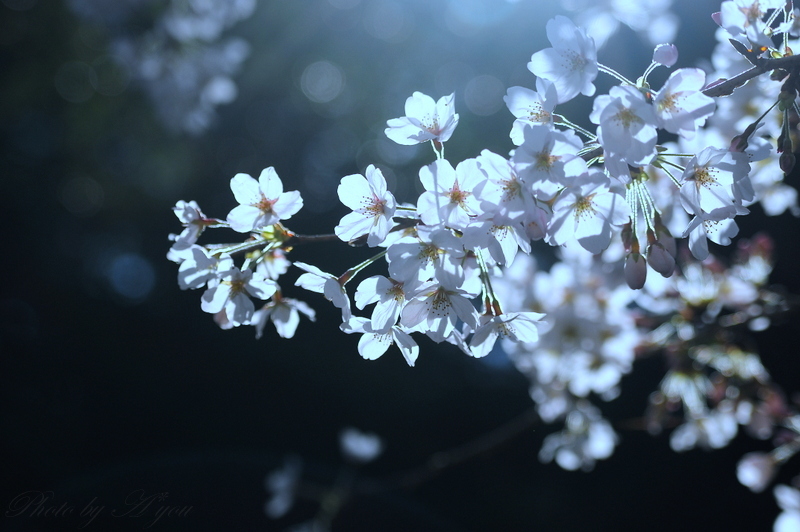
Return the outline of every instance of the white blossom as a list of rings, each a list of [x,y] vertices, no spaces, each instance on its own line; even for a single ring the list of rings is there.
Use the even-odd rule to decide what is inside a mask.
[[[595,44],[592,38],[587,36],[585,32],[565,16],[557,16],[547,22],[546,29],[547,35],[552,47],[533,53],[527,68],[535,75],[550,81],[555,85],[558,97],[558,103],[564,103],[574,98],[579,93],[589,96],[594,95],[595,89],[593,82],[598,73]]]
[[[337,190],[340,201],[353,211],[341,219],[334,231],[337,236],[346,243],[364,235],[368,235],[367,244],[372,247],[381,244],[388,234],[392,227],[392,218],[395,212],[396,204],[394,196],[387,190],[386,181],[380,170],[369,164],[364,176],[359,174],[350,175],[343,177]]]
[[[240,173],[235,175],[231,180],[230,186],[233,193],[240,205],[232,210],[228,215],[227,220],[233,230],[240,232],[247,232],[260,229],[276,223],[280,220],[287,219],[300,210],[304,204],[298,191],[283,192],[283,184],[273,167],[269,167],[261,171],[258,182],[248,174]]]
[[[389,120],[385,132],[388,138],[402,145],[412,145],[429,141],[434,141],[442,143],[449,139],[458,123],[459,117],[454,108],[454,94],[441,97],[436,103],[431,97],[420,92],[414,92],[412,96],[407,99],[405,105],[406,116]]]

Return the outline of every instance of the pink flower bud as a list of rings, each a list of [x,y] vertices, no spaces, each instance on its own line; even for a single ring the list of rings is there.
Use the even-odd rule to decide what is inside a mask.
[[[656,271],[664,277],[668,277],[672,275],[675,267],[675,259],[664,246],[660,242],[656,242],[647,247],[647,263]]]
[[[653,62],[667,67],[671,67],[677,62],[678,56],[678,50],[676,46],[672,44],[660,44],[655,47],[653,55]]]
[[[793,153],[785,151],[780,155],[779,160],[779,165],[781,169],[785,174],[789,174],[793,170],[795,163],[795,157]]]
[[[626,282],[631,289],[637,290],[642,288],[645,282],[647,273],[647,268],[646,263],[642,256],[637,253],[631,253],[626,258],[624,269],[624,274]]]

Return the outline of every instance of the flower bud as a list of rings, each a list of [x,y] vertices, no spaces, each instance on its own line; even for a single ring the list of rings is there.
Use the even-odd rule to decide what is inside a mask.
[[[672,44],[660,44],[655,47],[652,62],[668,67],[672,67],[677,61],[678,57],[678,50],[676,46]]]
[[[777,471],[775,461],[771,455],[763,452],[752,452],[744,455],[740,460],[737,466],[737,477],[740,483],[756,493],[762,492],[767,487],[774,477]]]
[[[789,174],[793,169],[796,161],[795,156],[791,151],[784,151],[779,158],[779,164],[781,169],[785,174]]]
[[[647,263],[656,271],[664,277],[670,277],[674,271],[675,265],[675,259],[663,245],[659,242],[656,242],[648,246],[647,251]]]
[[[642,256],[638,253],[632,253],[627,255],[624,267],[624,274],[626,282],[631,289],[637,290],[642,288],[645,282],[647,273],[647,268],[646,263]]]

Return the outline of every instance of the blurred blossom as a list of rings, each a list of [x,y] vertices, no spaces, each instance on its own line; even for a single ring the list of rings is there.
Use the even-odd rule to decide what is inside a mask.
[[[236,73],[249,53],[249,45],[241,39],[230,39],[223,42],[200,46],[171,48],[169,43],[161,37],[153,36],[152,40],[145,42],[141,40],[123,39],[116,41],[114,51],[117,58],[131,70],[132,76],[147,92],[163,122],[168,128],[198,134],[209,127],[215,115],[216,104],[230,102],[235,96],[235,85],[230,76]]]
[[[133,303],[139,303],[143,301],[150,295],[155,284],[155,271],[149,260],[134,252],[126,252],[113,257],[109,263],[106,275],[112,289],[119,295]]]
[[[331,62],[327,61],[319,61],[311,64],[305,68],[301,76],[300,83],[301,90],[308,99],[316,103],[326,103],[331,101],[338,97],[342,92],[346,83],[344,73],[338,66]]]
[[[761,492],[767,487],[774,477],[777,471],[775,461],[770,454],[761,452],[753,452],[745,454],[737,465],[737,478],[741,484],[747,487],[752,491],[757,493]]]
[[[774,494],[779,505],[783,511],[776,520],[773,527],[774,532],[797,532],[800,528],[800,490],[784,485],[779,485],[774,488]]]
[[[171,130],[198,134],[206,130],[215,118],[215,106],[232,102],[238,94],[233,78],[249,53],[249,44],[240,38],[221,39],[223,32],[237,22],[251,16],[256,6],[255,0],[172,0],[149,30],[131,35],[129,27],[118,28],[140,13],[153,0],[130,0],[117,2],[81,1],[73,0],[68,4],[77,15],[105,27],[112,36],[109,47],[112,56],[118,67],[113,69],[103,62],[100,79],[90,66],[70,68],[57,74],[56,84],[61,96],[70,101],[86,101],[96,89],[103,94],[114,95],[123,91],[130,80],[141,86],[151,99],[163,123]],[[90,89],[83,89],[83,78],[87,78]]]
[[[340,444],[342,453],[348,460],[359,463],[364,463],[372,461],[380,455],[383,450],[383,443],[378,435],[364,432],[354,428],[345,428],[340,435]]]
[[[295,456],[290,456],[285,461],[283,467],[272,472],[265,478],[265,487],[271,496],[264,505],[264,512],[271,518],[276,519],[281,517],[287,513],[294,502],[295,495],[300,479],[302,464],[301,460]]]
[[[542,462],[549,462],[554,459],[560,467],[569,470],[581,469],[585,471],[589,471],[594,468],[596,460],[610,457],[618,440],[618,437],[607,420],[603,419],[598,409],[587,402],[581,401],[576,405],[576,409],[567,415],[565,428],[561,432],[549,435],[545,438],[539,457]]]
[[[672,0],[560,0],[565,10],[576,12],[575,23],[579,26],[585,28],[588,34],[593,37],[598,48],[602,47],[611,35],[615,33],[621,23],[626,25],[636,32],[650,44],[654,45],[666,42],[672,42],[676,36],[679,23],[677,16],[670,11]]]
[[[251,16],[254,11],[256,4],[256,0],[172,0],[170,7],[163,19],[164,28],[175,40],[182,41],[200,40],[208,42],[215,41],[219,39],[223,31],[237,22]]]

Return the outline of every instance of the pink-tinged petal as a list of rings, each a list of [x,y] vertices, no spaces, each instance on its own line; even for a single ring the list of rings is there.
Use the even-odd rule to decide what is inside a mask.
[[[359,341],[358,346],[359,353],[364,359],[371,360],[375,360],[385,353],[388,348],[392,343],[392,335],[388,333],[381,334],[377,333],[365,333]]]
[[[418,120],[407,117],[392,119],[387,121],[387,127],[384,131],[387,137],[391,140],[402,145],[414,145],[436,138],[435,135],[423,129]]]
[[[380,198],[381,198],[387,193],[387,186],[385,178],[380,170],[373,165],[369,165],[366,170],[365,175],[366,179],[373,194]]]
[[[401,303],[393,299],[389,299],[389,300],[378,302],[373,312],[371,319],[372,328],[376,331],[388,331],[389,328],[395,325],[400,314],[401,310]]]
[[[282,182],[275,170],[274,167],[269,167],[261,171],[259,179],[260,190],[267,199],[274,200],[278,198],[283,192],[283,187]]]
[[[413,367],[418,357],[419,352],[419,348],[415,341],[411,337],[411,336],[398,328],[392,328],[392,332],[395,342],[409,366]]]
[[[272,207],[275,214],[278,218],[283,220],[288,219],[302,208],[303,202],[300,192],[295,190],[282,193]]]
[[[231,189],[237,202],[243,205],[254,205],[259,203],[262,199],[259,184],[254,178],[247,174],[239,173],[232,178],[230,183]]]
[[[475,327],[477,323],[476,312],[475,308],[472,304],[471,301],[462,296],[456,294],[452,294],[449,299],[452,307],[458,317],[471,328]]]
[[[258,274],[254,274],[250,281],[245,286],[246,291],[252,296],[262,300],[265,300],[272,296],[277,291],[278,286],[274,281],[263,278],[258,278]]]
[[[455,183],[456,179],[456,172],[449,161],[441,159],[421,168],[419,172],[419,177],[421,182],[425,189],[429,191],[440,192],[446,191],[451,189]]]
[[[293,338],[300,321],[299,315],[296,308],[286,305],[277,305],[273,312],[272,321],[280,337],[285,338]]]
[[[216,286],[208,289],[204,293],[201,299],[201,309],[205,312],[215,314],[219,312],[223,309],[230,294],[230,284],[220,284]]]
[[[432,118],[436,108],[436,103],[433,98],[416,90],[405,102],[405,115],[409,117],[413,117],[421,119],[427,115]]]
[[[241,205],[235,208],[227,215],[227,221],[233,230],[241,233],[252,231],[256,226],[262,217],[263,213],[259,208],[249,205]]]
[[[384,276],[376,275],[363,280],[357,288],[354,297],[356,307],[361,310],[367,305],[375,302],[380,299],[380,295],[378,286],[381,280],[385,280]]]
[[[700,217],[696,217],[690,222],[690,226],[686,229],[689,233],[689,246],[693,256],[698,260],[704,260],[708,257],[709,253],[707,241],[707,236]]]
[[[318,293],[324,293],[324,286],[327,279],[310,273],[306,273],[299,276],[294,285],[298,286],[310,291]]]
[[[592,254],[599,254],[607,248],[611,239],[611,229],[606,220],[603,220],[601,224],[599,220],[598,222],[599,228],[592,228],[588,233],[594,233],[582,237],[578,236],[578,232],[576,232],[576,238],[581,246]]]
[[[338,225],[334,228],[334,232],[343,242],[349,242],[368,233],[373,225],[372,220],[356,212],[351,212],[343,217]]]
[[[506,326],[515,341],[525,343],[533,343],[538,341],[539,336],[539,332],[537,323],[545,316],[545,314],[533,312],[520,312],[518,313],[509,313]]]
[[[415,299],[408,302],[402,311],[402,325],[409,327],[414,327],[426,320],[429,311],[429,307],[426,301],[424,300]]]
[[[226,314],[229,320],[235,327],[249,322],[250,319],[253,315],[255,310],[253,302],[246,294],[240,292],[230,298],[225,306]]]
[[[349,307],[349,300],[342,287],[336,279],[327,279],[324,284],[323,291],[324,296],[338,308],[342,308]]]
[[[341,178],[340,183],[337,189],[338,197],[343,204],[354,211],[358,211],[368,206],[372,202],[373,196],[372,189],[366,178],[359,174],[353,174]]]

